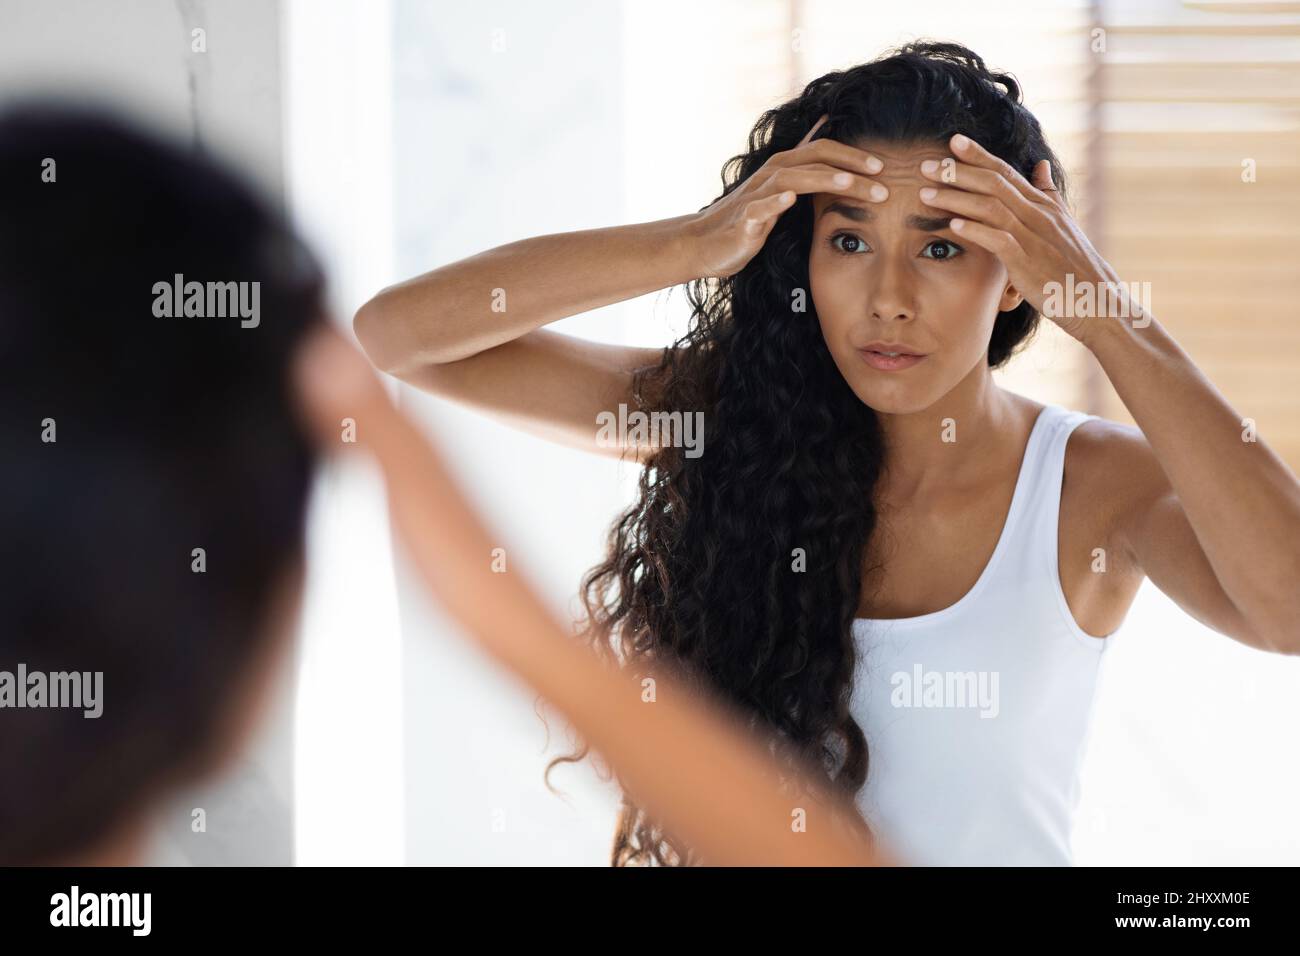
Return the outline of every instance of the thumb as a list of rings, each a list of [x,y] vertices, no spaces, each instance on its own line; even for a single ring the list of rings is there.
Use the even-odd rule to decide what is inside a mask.
[[[1033,182],[1035,186],[1046,191],[1055,191],[1055,186],[1052,180],[1050,170],[1050,163],[1045,159],[1039,161],[1035,167],[1033,177]]]
[[[827,122],[829,118],[829,114],[823,114],[812,126],[800,141],[798,145],[801,146],[809,142],[818,129]]]
[[[1062,199],[1052,179],[1050,162],[1045,159],[1040,161],[1035,165],[1030,183],[1040,190],[1048,194],[1058,205],[1062,205]]]

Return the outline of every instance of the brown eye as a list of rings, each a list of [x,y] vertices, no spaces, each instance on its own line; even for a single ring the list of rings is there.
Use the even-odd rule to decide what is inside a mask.
[[[923,255],[923,257],[938,260],[944,260],[951,259],[961,254],[964,250],[958,245],[948,240],[935,240],[927,244],[924,250],[935,250],[935,254],[931,255]]]
[[[847,233],[838,233],[830,237],[829,243],[835,251],[847,255],[853,255],[865,250],[867,245],[858,237]]]

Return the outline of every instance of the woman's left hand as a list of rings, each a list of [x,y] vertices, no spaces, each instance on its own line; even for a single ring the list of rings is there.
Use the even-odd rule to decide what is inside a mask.
[[[1096,250],[1071,215],[1051,179],[1049,163],[1045,159],[1034,168],[1032,184],[1015,169],[967,137],[957,133],[949,140],[955,159],[922,163],[922,175],[937,185],[921,189],[920,199],[928,205],[954,214],[951,230],[996,255],[1007,269],[1010,283],[1031,305],[1083,344],[1090,318],[1121,314],[1113,293],[1120,288],[1118,275]],[[1095,308],[1077,308],[1075,291],[1089,288]]]

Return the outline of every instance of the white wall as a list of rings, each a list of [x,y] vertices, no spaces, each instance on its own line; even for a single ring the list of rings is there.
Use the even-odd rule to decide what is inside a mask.
[[[531,235],[611,224],[625,219],[620,5],[606,2],[438,4],[396,0],[395,177],[397,243],[396,280],[487,248]],[[553,796],[542,784],[547,733],[534,712],[534,695],[499,674],[424,599],[405,561],[399,564],[405,672],[407,842],[409,863],[606,864],[612,835],[615,798],[585,767],[561,768],[552,779],[571,802]],[[604,532],[623,501],[619,464],[545,442],[406,388],[402,401],[436,436],[472,498],[503,535],[510,568],[525,568],[558,613],[568,616],[581,574],[602,557]],[[555,328],[612,341],[626,338],[626,309],[617,306],[560,323]],[[550,756],[561,752],[565,725],[552,717]],[[488,555],[464,555],[463,560],[490,560]]]

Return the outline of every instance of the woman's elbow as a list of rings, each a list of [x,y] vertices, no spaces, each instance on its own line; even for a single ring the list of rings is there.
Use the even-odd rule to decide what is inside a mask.
[[[386,292],[381,291],[363,304],[353,316],[353,328],[356,338],[369,359],[377,369],[399,378],[430,365],[446,364],[463,357],[443,344],[437,330],[416,326],[405,320],[386,298]]]
[[[354,314],[352,325],[357,341],[373,365],[378,369],[389,374],[398,374],[401,363],[399,354],[392,344],[392,330],[384,314],[385,310],[379,294],[364,303]]]

